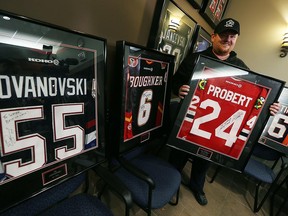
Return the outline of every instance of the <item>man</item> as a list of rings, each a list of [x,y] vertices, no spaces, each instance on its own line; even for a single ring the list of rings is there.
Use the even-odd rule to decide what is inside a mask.
[[[193,53],[184,59],[182,63],[179,67],[173,78],[173,92],[177,95],[182,99],[188,94],[189,90],[189,86],[184,84],[190,80],[192,70],[194,66],[194,63],[198,56],[200,54],[224,61],[234,65],[239,66],[246,69],[250,69],[246,65],[242,60],[238,58],[236,52],[233,51],[234,48],[239,35],[240,35],[240,26],[237,20],[229,18],[230,19],[225,19],[220,22],[216,27],[213,34],[211,36],[212,46],[205,50],[197,53]]]
[[[236,52],[233,51],[239,35],[240,35],[240,26],[239,22],[232,18],[228,18],[223,20],[215,27],[214,32],[211,36],[212,46],[201,52],[193,53],[185,58],[179,67],[177,71],[173,77],[172,84],[172,89],[174,94],[179,96],[182,99],[188,94],[190,86],[186,84],[190,80],[195,62],[199,55],[203,55],[232,64],[236,66],[241,67],[245,69],[249,69],[245,63],[240,59],[237,56]],[[193,157],[193,161],[189,186],[193,193],[197,201],[201,205],[206,205],[208,202],[204,192],[204,186],[206,174],[210,164],[210,162],[201,158],[197,157]],[[169,158],[170,162],[176,166],[178,170],[182,171],[188,159],[191,155],[181,151],[173,150]],[[271,114],[275,114],[280,108],[279,104],[274,103],[274,104],[270,106],[270,110]]]

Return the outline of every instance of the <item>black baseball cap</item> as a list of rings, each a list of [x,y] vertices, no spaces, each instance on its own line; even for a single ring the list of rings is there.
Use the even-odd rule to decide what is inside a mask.
[[[230,30],[231,31],[235,31],[239,36],[240,34],[240,26],[239,22],[234,19],[230,18],[226,18],[228,19],[224,19],[218,23],[219,24],[215,27],[214,32],[218,34],[223,32],[226,31]]]

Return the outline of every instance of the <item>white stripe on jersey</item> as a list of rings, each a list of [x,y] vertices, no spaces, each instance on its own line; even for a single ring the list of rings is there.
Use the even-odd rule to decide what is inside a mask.
[[[85,144],[88,144],[94,140],[96,140],[96,130],[95,130],[90,133],[85,135]]]
[[[188,110],[184,119],[186,121],[192,123],[196,112],[192,110]]]
[[[238,138],[239,139],[243,141],[246,141],[247,140],[249,133],[250,135],[250,130],[243,128],[241,132],[243,135],[240,134]]]

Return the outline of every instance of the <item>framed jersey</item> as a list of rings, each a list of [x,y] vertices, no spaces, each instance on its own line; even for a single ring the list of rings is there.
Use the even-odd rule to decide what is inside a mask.
[[[270,116],[262,133],[259,139],[259,143],[266,145],[279,151],[285,154],[288,154],[288,131],[287,133],[288,127],[288,88],[284,87],[282,91],[278,100],[281,106],[281,107],[278,113],[274,116]]]
[[[0,22],[0,190],[1,196],[6,198],[1,200],[0,212],[40,192],[84,171],[105,160],[104,99],[104,79],[106,67],[106,40],[101,38],[70,30],[0,10],[1,17]],[[83,165],[84,160],[90,162]]]
[[[245,166],[253,146],[257,141],[264,123],[269,115],[269,107],[279,95],[285,82],[264,76],[251,71],[241,69],[225,63],[206,57],[200,55],[194,68],[194,71],[190,81],[190,91],[183,101],[171,134],[168,140],[168,145],[221,165],[241,172]]]
[[[222,19],[229,2],[229,0],[206,0],[201,8],[199,12],[201,15],[207,22],[212,28],[216,28],[215,27]]]
[[[197,25],[197,29],[195,35],[197,35],[193,40],[191,50],[193,52],[200,52],[205,50],[212,45],[211,39],[211,35],[202,27],[203,26]]]
[[[203,5],[204,1],[205,0],[188,0],[189,3],[196,9],[201,9]]]
[[[167,119],[167,107],[168,107],[171,94],[171,79],[173,72],[174,60],[174,56],[162,53],[158,51],[124,41],[117,41],[117,73],[121,82],[117,89],[119,90],[119,95],[115,93],[115,96],[121,98],[115,107],[114,105],[116,116],[121,116],[112,121],[114,126],[118,125],[118,128],[114,130],[119,132],[115,142],[119,144],[119,152],[122,152],[133,147],[134,146],[152,139],[153,137],[158,136],[165,132],[165,128],[168,124]]]
[[[189,51],[191,46],[193,36],[196,30],[197,24],[195,20],[188,15],[182,10],[173,1],[167,0],[161,0],[157,2],[151,27],[150,34],[147,46],[158,50],[165,53],[171,54],[175,56],[175,64],[174,71],[176,71],[178,67]]]

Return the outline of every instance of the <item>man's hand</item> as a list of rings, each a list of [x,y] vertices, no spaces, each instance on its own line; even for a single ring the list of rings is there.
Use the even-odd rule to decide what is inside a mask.
[[[188,95],[189,89],[190,91],[190,86],[188,85],[183,85],[179,88],[178,95],[181,99],[184,99],[185,96]]]
[[[281,106],[279,102],[275,103],[277,102],[273,103],[269,108],[270,112],[271,115],[275,115],[278,111],[280,111]]]

